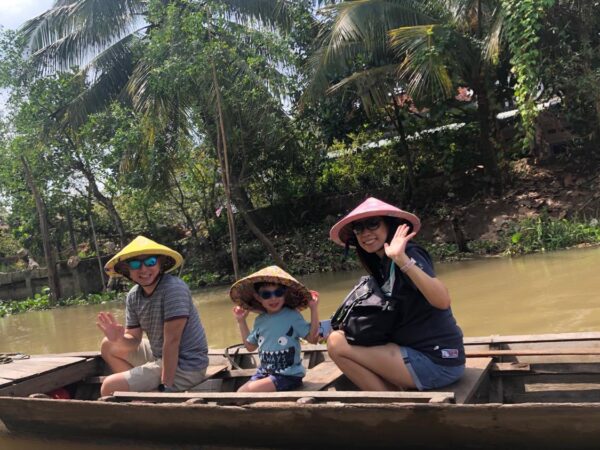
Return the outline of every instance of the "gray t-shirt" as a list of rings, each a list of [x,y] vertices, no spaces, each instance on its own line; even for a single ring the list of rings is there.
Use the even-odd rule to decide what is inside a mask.
[[[178,365],[181,370],[190,371],[204,369],[208,364],[208,350],[205,332],[200,320],[198,312],[192,301],[191,293],[186,283],[177,277],[168,274],[164,274],[151,296],[146,297],[142,295],[143,291],[139,285],[134,286],[129,292],[126,299],[126,328],[140,328],[146,333],[151,346],[152,352],[155,358],[162,358],[164,322],[184,317],[188,319],[182,334],[179,350],[179,358]]]

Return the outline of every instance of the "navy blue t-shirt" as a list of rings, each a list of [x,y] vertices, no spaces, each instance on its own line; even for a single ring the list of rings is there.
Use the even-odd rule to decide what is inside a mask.
[[[423,353],[439,365],[456,366],[465,364],[465,358],[462,331],[458,326],[450,308],[443,310],[432,306],[423,295],[415,286],[408,276],[402,273],[397,265],[392,269],[392,263],[390,259],[384,258],[381,269],[385,281],[383,285],[388,284],[392,286],[392,297],[398,300],[399,315],[397,328],[393,337],[393,342],[403,346],[410,347]],[[417,244],[409,242],[406,249],[407,256],[414,259],[419,267],[430,276],[435,277],[432,261],[427,251]]]

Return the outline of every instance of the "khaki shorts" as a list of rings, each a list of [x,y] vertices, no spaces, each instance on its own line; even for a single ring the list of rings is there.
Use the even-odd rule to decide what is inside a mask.
[[[124,372],[124,376],[129,385],[130,391],[144,392],[156,390],[161,382],[162,368],[162,360],[154,357],[148,340],[143,339],[137,349],[132,351],[127,357],[127,361],[134,366],[131,370]],[[184,391],[200,383],[204,380],[206,369],[195,371],[183,371],[178,367],[176,371],[173,387],[179,391]]]

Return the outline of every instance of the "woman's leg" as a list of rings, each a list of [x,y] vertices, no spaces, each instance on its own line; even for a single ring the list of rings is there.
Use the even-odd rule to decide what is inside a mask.
[[[411,375],[404,362],[399,346],[392,343],[380,346],[367,347],[361,346],[353,346],[348,343],[343,332],[335,331],[329,337],[327,341],[328,353],[336,364],[349,379],[362,390],[375,391],[382,391],[391,390],[395,387],[403,389],[416,387]]]

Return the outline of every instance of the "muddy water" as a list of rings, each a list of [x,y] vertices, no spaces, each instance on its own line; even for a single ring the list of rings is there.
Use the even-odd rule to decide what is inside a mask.
[[[597,274],[600,263],[600,247],[548,253],[517,258],[494,258],[437,265],[437,273],[450,290],[455,315],[466,336],[478,336],[496,334],[530,334],[554,332],[600,331],[600,285]],[[52,353],[96,349],[101,337],[94,324],[97,311],[111,310],[119,320],[123,320],[123,305],[118,302],[102,305],[75,307],[22,314],[0,319],[0,352],[22,352],[30,354]],[[240,342],[238,331],[231,314],[231,304],[227,296],[227,286],[195,292],[194,298],[207,332],[209,344],[213,348],[220,348]],[[311,275],[301,279],[308,287],[321,293],[320,316],[327,319],[362,272],[352,272]],[[92,449],[108,448],[105,443],[89,444],[60,443],[10,436],[0,430],[0,449],[81,448]],[[112,443],[110,448],[121,448],[118,443]]]

